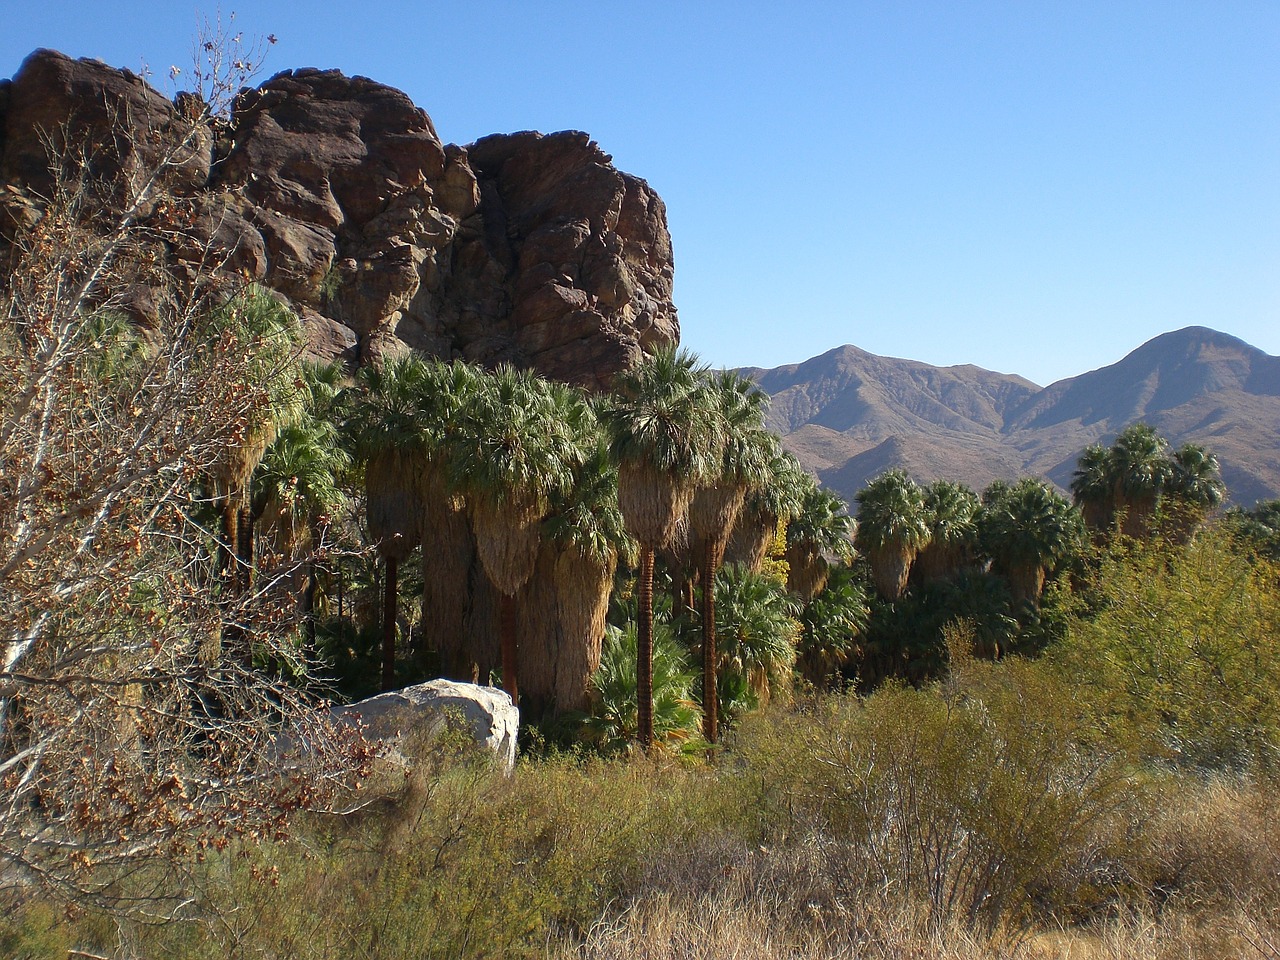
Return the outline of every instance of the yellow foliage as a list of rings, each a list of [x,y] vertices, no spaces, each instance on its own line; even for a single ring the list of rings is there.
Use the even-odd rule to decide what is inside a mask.
[[[760,573],[764,576],[776,580],[785,587],[789,573],[789,563],[785,558],[787,521],[784,517],[778,524],[761,566]]]

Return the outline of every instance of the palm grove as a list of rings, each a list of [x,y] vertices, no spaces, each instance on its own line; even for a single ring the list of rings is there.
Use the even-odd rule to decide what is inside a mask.
[[[958,624],[975,655],[1033,652],[1055,637],[1055,601],[1046,584],[1088,562],[1091,543],[1115,537],[1190,539],[1225,494],[1213,454],[1192,444],[1173,452],[1151,428],[1138,424],[1081,456],[1070,502],[1040,479],[994,484],[980,494],[945,480],[922,487],[900,470],[877,477],[857,497],[856,518],[763,428],[765,397],[748,382],[673,348],[655,351],[598,396],[509,366],[491,370],[408,355],[356,371],[302,362],[300,321],[277,295],[225,275],[210,245],[191,250],[190,228],[199,208],[185,170],[219,98],[213,89],[201,116],[147,142],[119,144],[115,127],[87,146],[49,140],[54,172],[44,191],[5,207],[0,342],[0,602],[5,628],[0,690],[0,770],[9,800],[0,818],[0,855],[12,870],[68,892],[93,887],[103,865],[225,845],[233,835],[273,836],[296,808],[315,804],[367,767],[366,747],[319,708],[318,696],[391,688],[434,675],[501,683],[550,734],[599,744],[705,749],[735,717],[794,687],[927,681],[944,673]],[[1237,528],[1274,550],[1274,509],[1236,515]],[[282,743],[309,744],[279,774]]]
[[[1149,426],[1134,425],[1110,447],[1085,450],[1073,488],[1078,508],[1040,479],[994,484],[981,494],[946,480],[920,487],[899,469],[875,478],[858,496],[856,516],[808,475],[763,426],[764,395],[735,373],[709,371],[688,353],[662,348],[598,396],[506,366],[493,370],[408,355],[346,375],[338,366],[298,362],[298,321],[274,295],[250,286],[210,311],[209,324],[252,338],[248,378],[263,385],[256,405],[189,478],[187,512],[209,532],[210,583],[224,611],[238,609],[219,630],[224,653],[244,671],[281,672],[279,644],[256,644],[244,608],[268,609],[297,634],[287,654],[297,681],[328,681],[353,694],[439,676],[503,684],[533,721],[552,721],[558,733],[611,742],[686,742],[695,732],[714,743],[721,724],[802,677],[811,684],[873,686],[890,677],[921,683],[947,666],[942,626],[962,619],[974,631],[974,648],[992,657],[1043,643],[1052,627],[1040,609],[1047,578],[1083,559],[1086,532],[1148,535],[1160,526],[1184,539],[1223,496],[1215,459],[1197,446],[1170,453]],[[148,353],[131,328],[94,321],[91,357],[105,389]],[[629,662],[625,682],[600,674],[606,645],[619,646],[604,667]],[[654,690],[655,643],[668,670]]]

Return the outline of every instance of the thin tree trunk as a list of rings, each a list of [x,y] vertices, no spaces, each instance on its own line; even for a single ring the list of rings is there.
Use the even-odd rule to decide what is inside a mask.
[[[637,625],[637,738],[641,748],[647,752],[651,749],[654,738],[653,715],[653,676],[652,672],[653,638],[653,595],[654,549],[642,546],[639,591],[639,621]]]
[[[239,559],[238,570],[244,593],[251,594],[253,587],[254,555],[254,527],[260,512],[256,514],[246,507],[240,510],[239,514],[237,535],[239,541],[237,546]]]
[[[238,511],[230,494],[222,507],[222,537],[218,550],[218,568],[228,589],[234,594],[237,577],[235,561],[238,543],[237,530]]]
[[[501,593],[500,606],[500,639],[503,688],[511,697],[513,704],[519,707],[519,697],[517,673],[517,642],[516,638],[517,620],[517,601],[515,596]]]
[[[702,581],[703,705],[703,726],[705,739],[712,744],[716,744],[718,735],[717,647],[714,588],[715,566],[715,546],[709,539],[704,542],[701,577]]]
[[[395,688],[395,673],[396,643],[395,639],[397,606],[397,560],[390,556],[386,558],[386,578],[384,598],[382,655],[382,691],[389,691]]]
[[[314,610],[320,572],[314,560],[307,562],[308,578],[302,601],[302,614],[304,621],[304,633],[306,640],[306,654],[309,661],[316,656],[316,627]]]
[[[340,622],[343,619],[345,614],[345,586],[344,565],[342,557],[338,556],[336,559],[336,567],[338,610],[338,618]]]

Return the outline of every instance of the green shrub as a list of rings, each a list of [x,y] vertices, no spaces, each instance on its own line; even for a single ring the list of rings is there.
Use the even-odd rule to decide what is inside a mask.
[[[600,665],[592,680],[597,697],[587,728],[587,737],[605,751],[622,750],[637,741],[637,641],[635,620],[622,630],[609,626],[605,637]],[[692,698],[694,676],[688,669],[685,655],[667,623],[655,619],[653,634],[652,676],[653,692],[653,717],[655,741],[679,749],[699,742],[700,710]]]
[[[1091,616],[1074,617],[1053,661],[1092,704],[1115,738],[1132,737],[1147,756],[1201,771],[1241,770],[1254,766],[1273,768],[1280,748],[1280,572],[1273,563],[1251,557],[1227,536],[1210,533],[1181,548],[1160,542],[1133,543],[1104,557],[1095,579],[1098,608]]]
[[[340,960],[350,957],[415,960],[424,958],[545,957],[548,941],[581,937],[613,902],[633,896],[653,865],[691,843],[707,823],[720,818],[721,801],[706,778],[677,765],[644,760],[610,761],[561,757],[520,764],[514,777],[504,777],[483,764],[450,762],[421,771],[414,799],[373,800],[363,815],[317,820],[300,831],[300,842],[233,849],[199,864],[188,881],[193,923],[134,929],[132,946],[138,955],[193,958],[255,956]]]

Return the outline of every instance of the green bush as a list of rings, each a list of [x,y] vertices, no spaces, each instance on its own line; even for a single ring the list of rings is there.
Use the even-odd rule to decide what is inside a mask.
[[[604,642],[600,666],[591,680],[597,697],[585,731],[588,739],[606,751],[622,750],[635,743],[637,735],[637,638],[635,621],[631,621],[624,630],[609,626]],[[689,671],[685,654],[669,626],[661,620],[655,620],[653,628],[652,682],[653,686],[653,717],[655,741],[679,749],[699,743],[700,710],[693,700],[694,674]]]
[[[1134,737],[1141,752],[1186,768],[1210,771],[1274,768],[1280,746],[1280,572],[1273,563],[1253,557],[1225,535],[1208,533],[1183,548],[1160,542],[1132,542],[1104,557],[1095,578],[1096,612],[1073,619],[1053,659],[1064,675],[1096,708],[1099,718],[1117,739]]]
[[[376,799],[360,815],[315,820],[301,830],[299,842],[231,849],[198,865],[187,882],[197,923],[131,928],[130,950],[141,956],[222,957],[305,957],[309,960],[544,957],[549,940],[581,937],[613,901],[632,896],[653,865],[691,843],[706,823],[719,819],[720,800],[706,779],[678,766],[642,760],[608,761],[562,757],[521,764],[514,777],[504,777],[483,763],[453,761],[418,772],[415,790]]]

